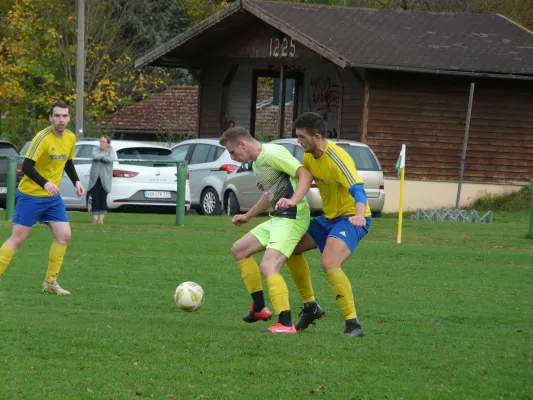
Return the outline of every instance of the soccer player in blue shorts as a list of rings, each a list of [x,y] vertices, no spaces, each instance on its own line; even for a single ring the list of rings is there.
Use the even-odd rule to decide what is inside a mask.
[[[232,159],[240,161],[253,161],[253,167],[259,182],[266,190],[260,200],[245,214],[234,215],[232,222],[236,225],[242,225],[260,213],[272,208],[270,219],[258,225],[233,244],[232,253],[240,269],[243,280],[253,301],[250,311],[243,317],[244,321],[251,323],[261,320],[269,320],[273,314],[265,305],[260,272],[265,276],[271,300],[278,319],[277,323],[261,332],[280,334],[296,334],[296,327],[292,324],[288,290],[285,280],[280,273],[280,269],[309,227],[310,213],[305,196],[312,182],[312,176],[284,147],[276,144],[263,144],[254,139],[245,128],[233,127],[224,132],[219,142],[226,147]],[[298,279],[306,282],[299,286],[305,287],[308,292],[300,294],[305,301],[314,301],[310,277],[308,272],[306,276],[300,275]],[[259,268],[252,255],[264,250],[265,252]]]
[[[85,189],[79,180],[72,160],[74,153],[76,138],[74,133],[66,129],[70,120],[69,106],[61,101],[52,105],[49,114],[50,126],[39,132],[33,139],[25,157],[22,167],[24,176],[20,182],[16,196],[16,206],[13,218],[13,227],[12,234],[0,249],[0,280],[15,253],[28,236],[34,224],[39,222],[48,224],[53,234],[54,238],[49,254],[48,270],[42,288],[44,292],[60,295],[70,295],[69,291],[62,289],[57,282],[58,277],[71,234],[70,226],[65,207],[58,190],[64,170],[76,188],[77,195],[81,196],[85,193]]]
[[[295,249],[289,261],[295,264],[300,264],[300,269],[308,268],[303,252],[318,247],[322,254],[321,263],[339,307],[345,318],[344,336],[363,336],[363,332],[357,317],[351,284],[341,267],[355,249],[357,245],[368,232],[370,227],[372,218],[362,180],[358,174],[354,161],[345,150],[326,139],[326,123],[319,114],[307,112],[299,116],[293,125],[299,142],[304,150],[304,165],[311,173],[322,198],[323,215],[312,219],[309,229]],[[305,329],[325,312],[315,303],[305,303],[301,318],[296,326],[297,330]],[[294,281],[300,291],[306,291]]]

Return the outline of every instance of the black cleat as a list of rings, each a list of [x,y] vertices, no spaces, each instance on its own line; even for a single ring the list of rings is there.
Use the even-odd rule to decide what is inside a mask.
[[[317,304],[313,311],[307,310],[304,308],[299,314],[301,317],[297,324],[295,326],[296,330],[298,331],[306,329],[312,324],[314,325],[316,320],[321,319],[325,315],[325,311]]]
[[[354,325],[346,326],[346,328],[344,331],[343,336],[361,337],[364,336],[363,330],[359,324]]]

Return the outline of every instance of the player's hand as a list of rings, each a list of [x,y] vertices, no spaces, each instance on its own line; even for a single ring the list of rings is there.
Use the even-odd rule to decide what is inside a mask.
[[[235,225],[239,226],[248,222],[251,218],[245,214],[238,214],[233,217],[232,222]]]
[[[349,222],[354,226],[362,227],[366,226],[367,222],[365,218],[362,216],[354,215],[356,216],[350,216],[349,218]]]
[[[77,180],[75,187],[76,185],[76,192],[78,197],[80,197],[84,195],[85,193],[85,189],[79,180],[78,182]]]
[[[44,186],[44,188],[51,196],[55,196],[59,195],[59,189],[55,184],[51,182],[47,182]]]
[[[287,208],[291,208],[296,206],[296,202],[291,199],[284,198],[280,198],[282,199],[279,199],[277,203],[276,202],[275,210]]]
[[[261,182],[257,182],[256,185],[256,187],[260,190],[264,192],[265,190],[266,192],[268,188],[264,186]]]

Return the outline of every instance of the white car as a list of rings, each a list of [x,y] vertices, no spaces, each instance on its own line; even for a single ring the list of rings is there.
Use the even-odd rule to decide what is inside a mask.
[[[171,150],[162,146],[133,141],[112,140],[111,144],[115,157],[113,168],[112,188],[107,198],[108,209],[119,209],[149,207],[162,207],[175,210],[177,193],[177,168],[175,164],[168,164],[163,161],[174,161]],[[84,187],[88,187],[92,161],[86,160],[92,157],[92,150],[99,145],[98,139],[77,140],[75,151],[74,164],[79,178]],[[64,172],[60,188],[60,193],[67,209],[91,210],[91,198],[90,194],[78,197],[75,189],[67,175]],[[187,175],[185,191],[185,208],[187,212],[190,207],[190,195],[189,180]],[[155,160],[151,163],[121,160]]]
[[[183,141],[172,147],[172,152],[176,160],[180,161],[184,160],[188,161],[190,178],[189,182],[191,194],[191,207],[195,209],[199,214],[206,215],[219,215],[222,210],[221,196],[223,184],[230,173],[238,169],[240,165],[240,163],[231,159],[231,157],[225,147],[219,144],[219,139],[192,139]]]

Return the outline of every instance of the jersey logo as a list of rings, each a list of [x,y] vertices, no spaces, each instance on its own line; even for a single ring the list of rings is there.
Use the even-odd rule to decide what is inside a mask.
[[[67,155],[66,154],[56,155],[50,154],[50,156],[49,156],[51,160],[57,160],[66,159],[67,157]]]
[[[346,237],[346,235],[345,231],[341,231],[340,233],[339,231],[340,235],[341,235],[345,237]]]
[[[325,184],[325,181],[322,179],[317,177],[313,177],[315,182],[316,183]]]

